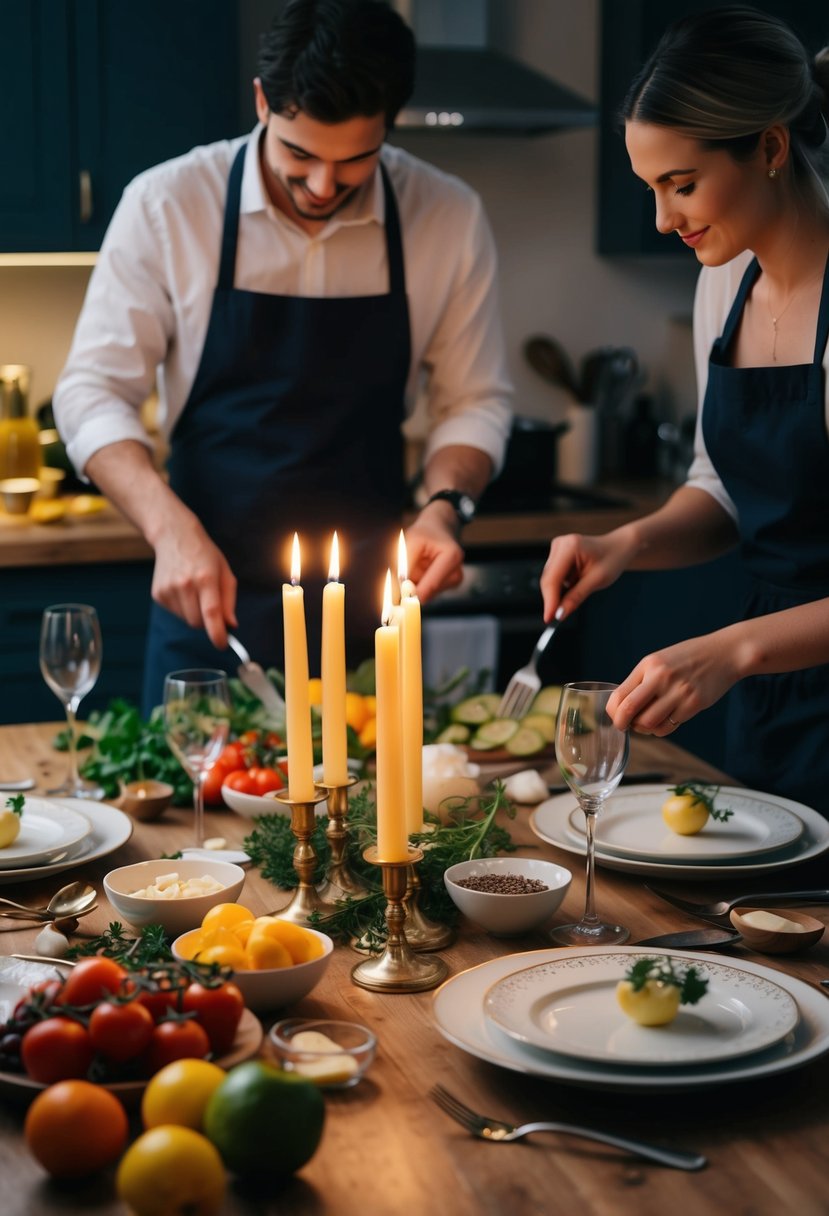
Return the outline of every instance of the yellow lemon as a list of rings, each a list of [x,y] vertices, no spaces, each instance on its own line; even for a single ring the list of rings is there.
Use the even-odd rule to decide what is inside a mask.
[[[369,716],[364,697],[354,692],[346,692],[346,722],[357,734],[363,728]]]
[[[236,970],[247,970],[248,964],[245,950],[234,934],[234,943],[225,942],[214,944],[202,949],[194,956],[196,961],[201,964],[210,964],[214,963]]]
[[[207,931],[219,928],[227,928],[235,931],[237,927],[246,922],[253,922],[254,918],[253,913],[248,909],[236,903],[221,903],[208,910],[202,921],[202,929]]]
[[[678,986],[649,978],[642,989],[635,991],[630,981],[620,980],[616,989],[617,1000],[624,1013],[640,1025],[645,1026],[658,1026],[670,1023],[676,1016],[680,1006],[680,991]]]
[[[376,717],[370,717],[360,731],[359,736],[360,743],[367,748],[373,748],[376,746],[377,734],[377,721]]]
[[[70,501],[68,508],[69,514],[82,516],[95,514],[105,510],[107,503],[106,499],[98,496],[90,495],[79,495]]]
[[[35,499],[30,508],[29,517],[37,523],[42,524],[49,524],[59,522],[64,519],[67,509],[66,503],[58,499],[51,500]]]
[[[376,716],[377,708],[377,699],[375,695],[365,695],[363,698],[364,703],[367,711],[370,716]]]
[[[199,951],[205,948],[204,934],[201,929],[191,931],[184,935],[177,945],[177,949],[182,958],[188,961],[192,960]]]
[[[245,953],[247,969],[256,970],[289,967],[293,965],[293,959],[285,946],[275,938],[265,935],[256,936],[252,934],[248,941]]]
[[[303,927],[277,917],[271,919],[272,923],[268,925],[266,930],[267,934],[280,942],[288,951],[294,963],[302,963],[321,956],[323,949],[322,943],[316,936]]]
[[[320,678],[316,677],[309,679],[308,689],[309,695],[309,701],[311,706],[322,705],[322,682]]]

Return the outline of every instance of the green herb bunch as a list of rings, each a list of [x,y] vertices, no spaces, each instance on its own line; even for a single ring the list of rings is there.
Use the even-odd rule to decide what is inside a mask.
[[[731,809],[715,807],[715,800],[721,787],[715,784],[708,784],[696,781],[688,781],[669,788],[669,792],[678,795],[689,795],[704,804],[710,815],[715,821],[726,822],[734,813]]]
[[[158,924],[142,927],[138,938],[128,936],[119,922],[111,922],[107,929],[99,936],[91,938],[71,948],[67,953],[67,958],[72,959],[94,955],[102,955],[113,959],[126,966],[135,969],[171,961],[173,957],[164,929]]]
[[[15,814],[22,818],[25,800],[23,794],[17,794],[6,798],[6,808],[10,810]]]
[[[624,976],[629,981],[635,993],[642,990],[648,981],[654,981],[675,986],[680,989],[680,1004],[696,1004],[706,992],[708,987],[708,980],[700,975],[696,967],[692,966],[682,969],[676,969],[672,958],[665,956],[661,958],[642,958],[632,964]]]

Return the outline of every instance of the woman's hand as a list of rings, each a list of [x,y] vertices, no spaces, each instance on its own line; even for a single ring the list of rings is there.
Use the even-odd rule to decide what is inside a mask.
[[[607,709],[616,727],[622,730],[630,728],[640,733],[663,737],[721,698],[743,676],[737,665],[737,652],[731,628],[690,639],[645,656],[609,698]]]
[[[627,567],[634,551],[633,545],[621,529],[603,536],[586,536],[571,534],[557,537],[552,541],[549,555],[541,576],[540,583],[543,599],[543,615],[545,621],[550,621],[554,616],[567,617],[594,592],[613,583]]]

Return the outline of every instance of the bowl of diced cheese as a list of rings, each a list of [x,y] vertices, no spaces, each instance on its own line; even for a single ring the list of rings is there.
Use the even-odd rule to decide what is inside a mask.
[[[216,904],[236,901],[244,885],[245,871],[233,863],[203,859],[160,859],[144,861],[112,870],[103,879],[104,892],[120,917],[134,927],[141,928],[150,924],[160,924],[166,932],[175,936],[200,925],[207,911]]]

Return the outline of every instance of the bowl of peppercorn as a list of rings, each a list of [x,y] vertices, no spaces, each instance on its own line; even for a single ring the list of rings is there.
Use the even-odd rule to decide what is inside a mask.
[[[572,880],[572,873],[561,865],[536,858],[526,858],[509,855],[470,860],[455,864],[445,871],[444,880],[447,891],[462,914],[495,936],[517,936],[543,926],[559,908]]]

